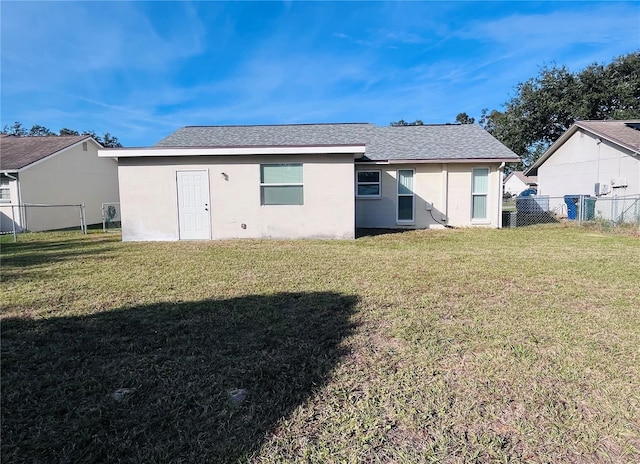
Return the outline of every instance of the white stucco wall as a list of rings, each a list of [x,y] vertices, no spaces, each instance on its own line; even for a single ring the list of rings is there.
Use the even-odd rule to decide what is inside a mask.
[[[626,178],[627,187],[612,188],[605,198],[640,194],[640,157],[634,156],[629,152],[614,144],[605,140],[600,141],[596,136],[579,128],[575,133],[546,160],[538,169],[538,194],[553,197],[562,197],[569,194],[595,195],[595,183],[611,184],[614,179]]]
[[[356,170],[381,170],[381,199],[356,199],[356,226],[363,228],[442,228],[442,223],[458,227],[476,226],[499,227],[502,201],[500,192],[502,179],[498,164],[424,164],[367,165],[363,164],[356,165]],[[397,195],[397,170],[414,169],[415,219],[414,224],[400,224],[396,221]],[[472,169],[479,167],[490,167],[487,221],[471,221],[471,195]],[[428,202],[432,205],[431,214],[426,207]]]
[[[176,172],[182,170],[207,170],[209,174],[211,233],[211,239],[252,238],[354,238],[353,154],[333,155],[202,156],[119,158],[119,175],[123,241],[179,240]],[[303,163],[304,206],[280,205],[261,206],[260,193],[260,163]]]
[[[18,172],[21,203],[48,204],[84,204],[87,224],[97,224],[102,222],[101,206],[102,202],[118,202],[117,162],[113,159],[99,158],[97,153],[98,147],[94,142],[87,141],[85,152],[82,142],[67,149],[24,168]],[[30,231],[38,231],[80,226],[80,216],[78,208],[46,208],[28,207],[21,210],[18,223]],[[12,189],[12,203],[18,204],[17,187],[15,193]]]

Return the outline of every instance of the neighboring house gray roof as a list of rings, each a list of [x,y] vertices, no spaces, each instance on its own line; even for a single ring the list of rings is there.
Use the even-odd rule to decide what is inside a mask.
[[[439,125],[377,127],[367,122],[346,124],[310,124],[247,126],[188,126],[180,129],[157,143],[155,147],[235,147],[353,145],[366,145],[365,159],[374,161],[395,160],[434,160],[495,159],[507,161],[519,161],[518,156],[479,126],[451,124]]]
[[[10,136],[3,135],[0,139],[0,171],[16,171],[51,155],[67,148],[81,141],[92,138],[89,136]]]
[[[640,154],[640,119],[632,120],[597,120],[577,121],[555,142],[542,155],[524,174],[537,174],[537,169],[561,146],[576,132],[580,129],[587,131],[620,147],[633,153]]]
[[[504,179],[504,183],[506,183],[510,178],[515,177],[525,184],[531,185],[532,184],[537,184],[537,176],[525,176],[523,171],[513,171]]]

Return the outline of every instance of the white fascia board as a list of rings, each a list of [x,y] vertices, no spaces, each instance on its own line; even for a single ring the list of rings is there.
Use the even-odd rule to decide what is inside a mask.
[[[181,147],[160,147],[125,149],[103,149],[98,151],[98,157],[126,158],[131,157],[171,157],[194,156],[227,156],[250,155],[291,155],[314,154],[346,154],[361,155],[365,153],[365,145],[328,145],[326,146],[279,146],[257,147],[233,147],[213,148],[191,147],[187,148]]]
[[[521,160],[517,158],[506,159],[502,158],[488,159],[470,158],[468,159],[434,159],[430,160],[418,159],[402,159],[370,161],[359,161],[355,164],[362,165],[378,165],[401,164],[454,164],[458,163],[471,164],[494,163],[517,162]]]

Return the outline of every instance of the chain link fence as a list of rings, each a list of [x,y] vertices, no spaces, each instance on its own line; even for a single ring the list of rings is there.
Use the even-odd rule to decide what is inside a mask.
[[[24,203],[22,204],[0,204],[0,234],[12,234],[16,242],[18,234],[32,232],[40,232],[60,230],[75,230],[87,234],[87,225],[85,204],[42,204]],[[120,203],[102,203],[101,207],[103,232],[115,231],[119,232],[121,228],[120,209]],[[99,224],[91,224],[91,228],[99,227]]]
[[[640,195],[613,197],[598,197],[587,195],[567,195],[560,197],[553,197],[541,195],[534,195],[506,200],[503,204],[503,227],[518,227],[565,221],[574,221],[579,224],[588,223],[601,223],[611,227],[622,226],[640,226]]]
[[[1,230],[3,234],[13,234],[15,239],[17,233],[32,232],[40,232],[56,230],[77,230],[83,233],[87,232],[85,208],[84,204],[44,204],[24,203],[17,205],[4,205],[0,206],[1,223],[0,221]]]

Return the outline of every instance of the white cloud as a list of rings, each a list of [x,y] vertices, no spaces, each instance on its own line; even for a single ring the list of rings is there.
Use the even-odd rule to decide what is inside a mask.
[[[176,21],[181,27],[161,33],[135,4],[117,2],[109,3],[86,3],[10,2],[3,4],[2,29],[2,43],[3,79],[11,84],[14,91],[29,90],[72,82],[76,85],[91,79],[101,80],[101,73],[116,71],[127,72],[138,70],[162,72],[170,68],[176,61],[202,53],[204,28],[187,3],[181,11],[184,21]]]
[[[605,59],[610,59],[612,51],[623,49],[632,50],[640,46],[640,11],[637,4],[616,4],[598,5],[587,2],[566,4],[567,8],[545,14],[515,14],[489,21],[471,23],[465,29],[455,33],[458,37],[479,42],[491,43],[502,49],[512,50],[520,55],[533,54],[539,62],[542,56],[554,59],[564,51],[582,47],[585,55],[593,53],[593,45],[608,55]]]
[[[377,29],[373,30],[364,30],[356,37],[351,36],[341,32],[332,34],[335,37],[349,41],[359,46],[375,48],[396,48],[403,45],[415,45],[428,43],[430,40],[417,33],[405,30],[395,29],[391,30],[387,29]]]

